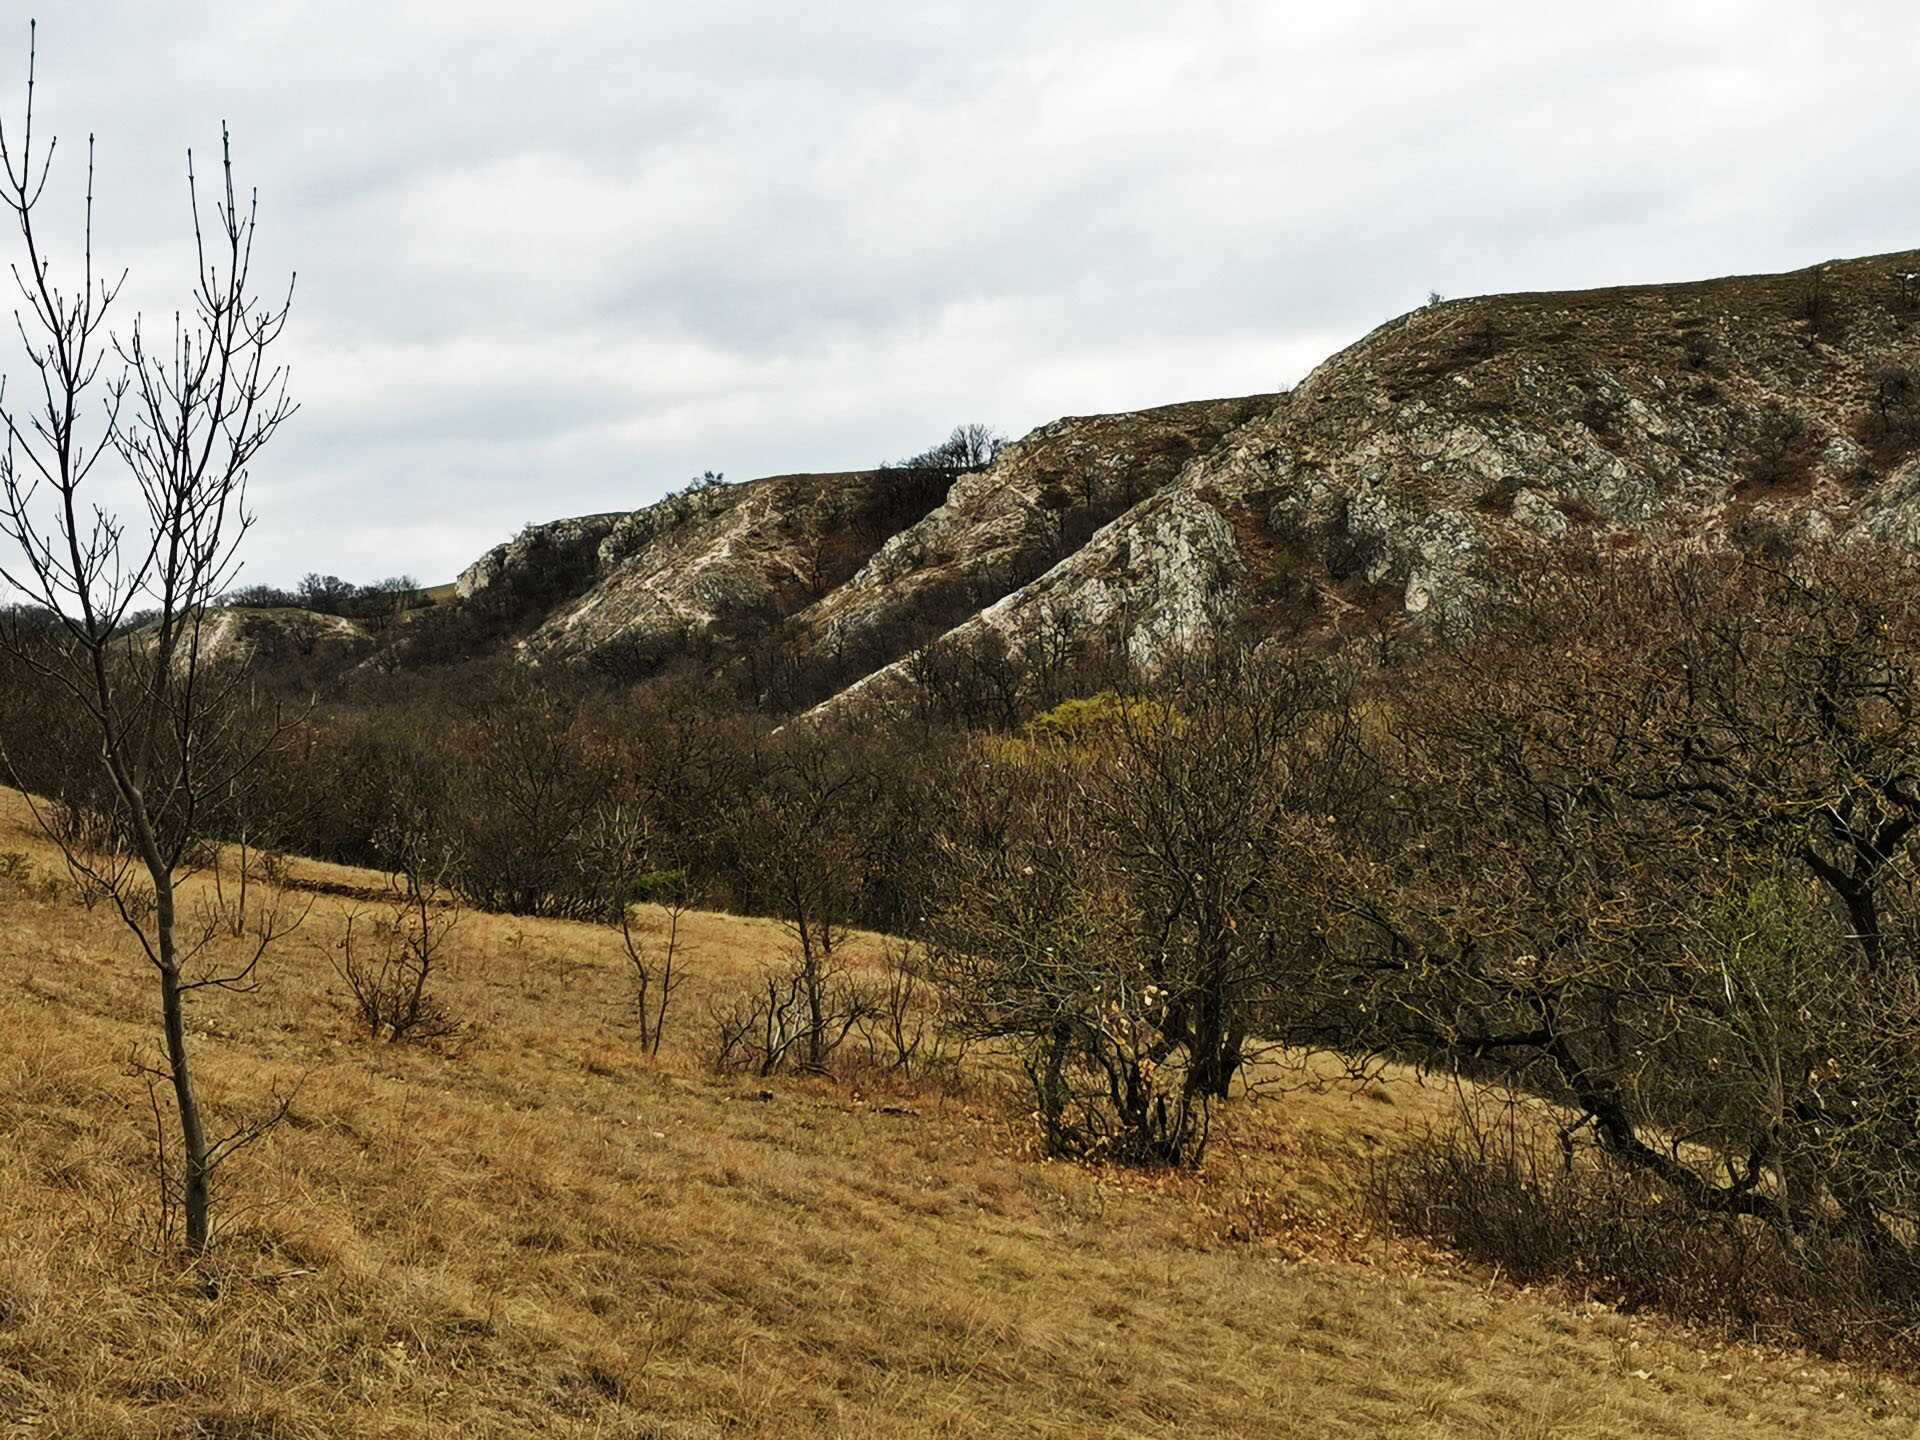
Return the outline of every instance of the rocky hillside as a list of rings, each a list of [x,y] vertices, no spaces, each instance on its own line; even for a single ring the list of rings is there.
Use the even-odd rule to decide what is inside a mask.
[[[1437,615],[1466,604],[1538,546],[1575,538],[1616,547],[1656,544],[1762,547],[1865,539],[1920,544],[1920,254],[1906,252],[1779,275],[1571,293],[1498,296],[1433,305],[1390,322],[1318,367],[1297,390],[1260,410],[1048,572],[955,628],[942,645],[1019,639],[1050,619],[1119,629],[1143,661],[1237,623],[1270,628],[1334,623],[1357,611]],[[894,672],[882,669],[855,689],[883,687]]]
[[[471,601],[509,590],[556,589],[561,597],[518,645],[522,657],[534,662],[616,658],[621,669],[642,671],[677,653],[711,654],[776,637],[787,652],[831,655],[852,680],[899,657],[1033,581],[1084,546],[1097,530],[1166,486],[1225,434],[1275,403],[1272,396],[1171,406],[1131,415],[1062,419],[1005,448],[988,470],[954,477],[904,469],[779,477],[692,492],[630,514],[593,516],[536,527],[488,553],[460,577],[460,594]]]
[[[687,649],[704,653],[747,645],[850,578],[898,527],[917,519],[945,493],[919,494],[890,471],[785,476],[692,491],[630,514],[599,516],[531,529],[509,545],[495,549],[461,576],[460,593],[471,601],[506,587],[559,589],[558,599],[518,647],[528,661],[617,660],[622,669],[642,672]]]
[[[1683,539],[1741,545],[1858,535],[1913,537],[1914,454],[1920,434],[1920,333],[1915,330],[1919,254],[1831,264],[1781,276],[1733,278],[1689,285],[1498,297],[1430,307],[1391,323],[1321,366],[1268,422],[1250,427],[1181,479],[1192,492],[1241,498],[1264,512],[1277,538],[1339,579],[1356,574],[1394,585],[1415,614],[1469,595],[1489,556],[1532,537],[1597,536],[1618,545]]]
[[[855,576],[800,614],[795,641],[853,657],[891,660],[1035,582],[1059,562],[1081,551],[1103,526],[1155,495],[1235,428],[1272,407],[1277,396],[1255,397],[1175,405],[1133,414],[1062,418],[1008,447],[988,470],[960,478],[942,506],[892,538]]]
[[[786,705],[885,689],[911,653],[1024,640],[1045,625],[1112,635],[1145,661],[1233,625],[1282,632],[1397,612],[1445,616],[1538,546],[1565,541],[1762,546],[1872,538],[1920,546],[1920,252],[1690,284],[1488,297],[1435,304],[1389,322],[1318,367],[1293,393],[1174,405],[1132,414],[1061,419],[1006,447],[986,470],[961,475],[894,469],[785,477],[693,490],[643,509],[537,525],[484,555],[459,578],[460,606],[495,619],[474,633],[534,664],[591,662],[621,675],[641,676],[678,657],[767,677]]]
[[[289,607],[261,608],[235,607],[213,612],[199,639],[202,658],[284,670],[296,668],[319,674],[334,673],[366,659],[377,647],[378,642],[366,627],[347,618]]]

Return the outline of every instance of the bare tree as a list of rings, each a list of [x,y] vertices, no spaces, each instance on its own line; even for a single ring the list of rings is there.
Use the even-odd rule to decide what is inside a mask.
[[[972,422],[955,427],[947,439],[923,452],[898,462],[888,468],[938,470],[960,473],[982,470],[991,465],[1008,442],[1005,437],[987,424]]]
[[[1077,768],[1051,755],[983,757],[956,775],[934,905],[923,923],[929,970],[955,1029],[964,1037],[1006,1043],[1025,1074],[1043,1142],[1051,1153],[1150,1165],[1197,1163],[1205,1148],[1212,1101],[1208,1089],[1196,1083],[1184,1044],[1166,1029],[1169,997],[1153,981],[1136,912],[1113,873]]]
[[[801,1061],[808,1069],[821,1070],[846,1030],[838,997],[842,976],[834,954],[853,923],[862,896],[888,842],[880,773],[831,731],[796,724],[757,754],[754,792],[732,817],[731,830],[743,870],[757,889],[757,898],[777,916],[794,940],[798,992],[805,1017]]]
[[[685,870],[648,873],[640,878],[640,898],[658,906],[664,914],[665,929],[657,941],[649,942],[633,932],[630,909],[622,913],[620,928],[624,947],[633,970],[642,1049],[652,1056],[658,1054],[663,1040],[671,1001],[686,977],[679,963],[685,946],[681,932],[686,913],[693,907],[693,890]]]
[[[597,819],[582,859],[589,868],[588,885],[598,898],[604,918],[618,930],[632,973],[640,1050],[656,1056],[662,1044],[671,1001],[684,982],[682,925],[696,898],[686,869],[658,869],[652,865],[654,846],[652,827],[631,809],[615,804],[604,809]],[[641,934],[634,926],[633,908],[637,902],[655,904],[664,912],[665,930],[657,939]]]
[[[1356,748],[1357,714],[1340,670],[1304,658],[1263,656],[1224,646],[1188,657],[1153,690],[1106,706],[1104,732],[1085,738],[1084,791],[1116,875],[1133,903],[1151,978],[1166,998],[1160,1025],[1189,1055],[1193,1085],[1215,1098],[1226,1098],[1258,1035],[1284,1036],[1283,1013],[1297,1013],[1296,985],[1312,947],[1313,905],[1297,888],[1297,862],[1315,849],[1314,817],[1348,808],[1363,782]]]
[[[1589,1140],[1598,1162],[1635,1177],[1700,1226],[1742,1224],[1784,1256],[1863,1266],[1877,1292],[1911,1311],[1920,1293],[1920,1139],[1916,1139],[1920,898],[1914,863],[1920,843],[1920,607],[1897,555],[1864,553],[1773,563],[1738,557],[1599,557],[1528,569],[1528,589],[1485,637],[1433,655],[1374,737],[1393,782],[1351,852],[1372,857],[1336,878],[1326,908],[1340,916],[1334,990],[1355,1040],[1501,1075],[1564,1106],[1566,1154]]]
[[[456,898],[444,881],[449,859],[418,826],[398,823],[382,839],[389,856],[389,914],[364,928],[357,913],[349,916],[333,966],[354,997],[356,1013],[370,1038],[401,1042],[447,1039],[459,1035],[463,1024],[440,1000],[433,987],[445,969],[447,945],[462,919]]]
[[[157,344],[137,315],[124,333],[107,327],[123,279],[98,275],[92,245],[92,144],[76,282],[57,275],[36,221],[55,147],[33,133],[34,50],[30,44],[25,123],[17,139],[0,132],[4,201],[19,227],[24,259],[13,267],[30,396],[17,402],[0,391],[0,535],[12,544],[0,580],[58,619],[58,644],[35,647],[10,625],[0,643],[51,681],[99,746],[103,800],[117,853],[103,860],[62,841],[69,863],[103,886],[158,979],[169,1077],[178,1111],[183,1167],[181,1199],[188,1252],[203,1251],[209,1235],[209,1178],[224,1151],[209,1135],[187,1044],[186,1002],[203,987],[245,985],[254,969],[191,969],[195,948],[179,934],[177,886],[198,862],[207,815],[271,741],[244,732],[241,677],[206,663],[201,644],[206,606],[237,574],[236,548],[252,522],[243,495],[250,463],[292,412],[284,370],[269,363],[269,351],[283,330],[292,296],[262,304],[250,286],[257,199],[237,195],[225,127],[210,216],[189,154],[188,185],[197,264],[191,303]],[[121,513],[111,499],[116,480],[138,497]]]
[[[963,1034],[1012,1042],[1025,1063],[1047,1145],[1059,1153],[1100,1154],[1142,1163],[1196,1163],[1205,1147],[1210,1109],[1261,1048],[1290,1041],[1319,968],[1316,904],[1324,816],[1350,806],[1367,781],[1356,740],[1359,718],[1344,666],[1223,647],[1189,656],[1152,684],[1062,704],[1026,726],[1027,743],[986,746],[949,781],[938,856],[922,925],[932,975]]]

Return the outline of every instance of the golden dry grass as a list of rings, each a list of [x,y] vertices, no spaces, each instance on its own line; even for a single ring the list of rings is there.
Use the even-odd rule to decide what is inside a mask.
[[[1433,1097],[1404,1075],[1381,1087],[1330,1084],[1232,1107],[1202,1175],[1155,1180],[1041,1162],[1025,1154],[1022,1127],[986,1095],[716,1077],[699,1066],[702,1001],[691,985],[662,1059],[640,1061],[629,1043],[616,945],[591,927],[478,915],[461,926],[447,997],[474,1032],[450,1053],[356,1039],[324,948],[354,901],[322,894],[303,934],[277,951],[260,994],[208,998],[195,1026],[209,1098],[228,1117],[259,1107],[273,1083],[301,1082],[293,1115],[225,1177],[226,1235],[195,1273],[143,1251],[152,1117],[126,1058],[150,1036],[150,990],[108,917],[16,878],[0,884],[0,1435],[105,1437],[1298,1436],[1845,1436],[1912,1432],[1917,1395],[1902,1385],[1772,1352],[1720,1347],[1561,1297],[1524,1293],[1364,1232],[1346,1205],[1369,1149],[1435,1113]],[[720,994],[782,948],[777,926],[699,915],[687,935],[702,988]],[[0,853],[22,851],[42,878],[55,864],[15,797],[0,793]],[[296,878],[353,890],[378,878],[302,863]]]

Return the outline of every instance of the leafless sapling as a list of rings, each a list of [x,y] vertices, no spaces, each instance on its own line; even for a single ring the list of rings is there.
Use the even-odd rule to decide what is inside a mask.
[[[288,317],[292,288],[276,301],[260,301],[251,280],[257,199],[237,191],[225,128],[209,214],[190,153],[186,172],[197,263],[191,301],[157,337],[137,314],[123,331],[108,325],[125,278],[98,274],[92,236],[92,141],[88,152],[86,197],[74,269],[56,266],[39,220],[55,146],[34,133],[34,48],[30,43],[24,125],[17,136],[0,132],[0,198],[17,223],[22,257],[13,266],[26,395],[0,393],[0,581],[58,622],[55,644],[28,644],[17,623],[0,629],[0,644],[51,682],[98,754],[111,845],[90,853],[64,838],[43,805],[35,811],[76,871],[105,891],[158,980],[166,1063],[180,1128],[180,1202],[187,1251],[197,1255],[209,1241],[210,1175],[232,1147],[210,1135],[189,1049],[186,1006],[203,989],[251,984],[259,950],[231,965],[205,964],[193,937],[182,933],[177,887],[198,861],[209,813],[242,780],[279,728],[249,731],[244,676],[210,662],[202,646],[207,607],[237,574],[237,547],[252,523],[244,492],[251,463],[293,411],[284,370],[269,359]]]
[[[654,869],[651,829],[644,818],[621,806],[611,806],[599,817],[584,855],[595,871],[590,886],[601,899],[604,916],[618,929],[631,970],[641,1051],[656,1056],[662,1043],[672,998],[684,982],[682,924],[696,897],[686,869]],[[633,910],[637,902],[657,905],[664,915],[664,931],[655,939],[635,928]]]
[[[353,997],[356,1015],[370,1037],[395,1042],[445,1039],[459,1034],[463,1025],[435,993],[435,979],[445,968],[447,945],[461,918],[456,896],[444,879],[449,861],[418,827],[396,826],[380,839],[389,856],[389,913],[368,923],[360,913],[350,915],[332,964]]]

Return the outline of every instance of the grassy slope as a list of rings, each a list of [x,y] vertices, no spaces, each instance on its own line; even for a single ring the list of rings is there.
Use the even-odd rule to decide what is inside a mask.
[[[230,1116],[260,1102],[271,1082],[302,1081],[292,1120],[237,1162],[227,1190],[230,1229],[208,1269],[186,1277],[139,1248],[151,1115],[126,1058],[149,1039],[151,998],[108,917],[15,880],[0,886],[0,1435],[151,1436],[1387,1436],[1845,1435],[1911,1433],[1915,1391],[1787,1355],[1697,1345],[1648,1323],[1504,1286],[1355,1233],[1338,1200],[1369,1145],[1433,1113],[1434,1098],[1403,1079],[1371,1093],[1336,1086],[1233,1109],[1203,1177],[1151,1183],[1023,1158],[1020,1127],[986,1097],[715,1078],[696,1065],[704,1001],[691,985],[682,1000],[681,1053],[641,1063],[626,1044],[615,950],[586,926],[468,916],[449,996],[477,1031],[456,1055],[355,1041],[324,956],[351,901],[322,895],[301,938],[281,948],[259,995],[209,998],[198,1012],[209,1097]],[[774,926],[703,915],[690,936],[701,986],[722,991],[781,946]],[[0,853],[25,852],[41,877],[54,866],[16,797],[0,791]],[[300,876],[366,886],[372,878],[301,865]]]

